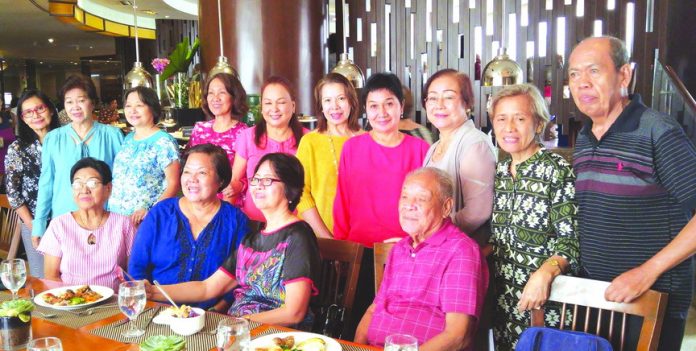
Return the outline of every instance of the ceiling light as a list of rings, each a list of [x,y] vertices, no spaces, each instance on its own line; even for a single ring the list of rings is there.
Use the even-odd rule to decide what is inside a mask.
[[[168,19],[170,16],[168,15],[163,16]]]
[[[138,30],[137,17],[136,12],[137,6],[133,3],[133,15],[135,31],[135,38],[136,60],[133,65],[133,68],[128,72],[124,78],[124,90],[125,90],[139,86],[143,86],[149,88],[153,86],[152,78],[148,72],[144,69],[142,64],[139,60]]]
[[[124,0],[121,0],[120,3],[125,6],[131,6],[134,4],[130,1]]]
[[[144,14],[150,15],[152,16],[157,15],[157,12],[152,10],[141,10],[141,12],[146,13]]]
[[[54,39],[52,38],[48,38],[48,42],[51,43],[55,42],[54,41]]]
[[[236,70],[229,64],[226,56],[224,56],[223,38],[220,0],[217,1],[218,19],[219,40],[220,48],[220,55],[217,62],[213,68],[208,72],[208,77],[212,77],[217,74],[222,73],[228,74],[238,78],[238,74]]]

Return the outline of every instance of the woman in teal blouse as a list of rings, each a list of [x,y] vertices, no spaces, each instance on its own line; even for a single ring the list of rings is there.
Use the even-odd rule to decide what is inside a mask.
[[[67,78],[59,93],[60,97],[64,104],[65,110],[71,120],[69,124],[51,131],[45,136],[42,153],[41,174],[39,180],[39,189],[35,216],[33,222],[32,236],[40,237],[44,234],[49,219],[77,209],[72,197],[70,175],[70,169],[79,160],[85,157],[92,157],[105,162],[112,168],[115,155],[119,150],[123,140],[123,135],[121,131],[114,127],[95,122],[92,117],[97,98],[96,88],[90,79],[81,75],[74,75]],[[34,239],[34,243],[38,245],[38,241]]]

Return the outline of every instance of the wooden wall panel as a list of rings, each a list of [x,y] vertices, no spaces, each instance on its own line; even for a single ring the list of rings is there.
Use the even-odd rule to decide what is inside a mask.
[[[526,48],[527,41],[533,41],[535,52],[533,59],[533,83],[543,91],[546,75],[545,70],[550,70],[552,93],[550,111],[555,115],[563,133],[569,132],[571,120],[581,118],[571,98],[564,98],[564,87],[567,83],[566,63],[572,48],[581,40],[593,34],[594,19],[603,20],[603,33],[624,38],[626,23],[626,3],[631,2],[636,6],[634,51],[632,61],[637,62],[638,68],[636,91],[644,95],[644,100],[649,101],[652,81],[651,66],[657,42],[656,33],[645,33],[645,26],[647,6],[644,1],[628,0],[617,0],[615,10],[607,10],[606,0],[584,0],[584,16],[576,17],[577,0],[566,5],[564,0],[553,0],[553,10],[546,10],[546,0],[528,0],[528,26],[522,28],[520,18],[523,0],[494,0],[494,35],[486,36],[486,24],[487,0],[475,0],[476,8],[469,8],[469,0],[412,0],[410,8],[406,8],[404,0],[345,0],[350,5],[350,36],[347,41],[354,52],[354,61],[366,72],[376,73],[385,70],[385,5],[391,5],[390,36],[390,61],[391,69],[413,93],[417,121],[426,125],[425,114],[421,105],[421,88],[428,76],[443,68],[454,68],[470,76],[473,82],[476,101],[474,111],[477,126],[487,127],[486,98],[492,89],[480,86],[480,81],[474,81],[476,54],[474,28],[481,25],[483,34],[481,62],[481,70],[498,53],[492,52],[492,41],[502,42],[502,6],[505,1],[506,14],[516,13],[517,49],[516,59],[527,77]],[[539,22],[547,22],[546,57],[539,57]],[[557,57],[556,34],[565,30],[565,49],[562,61]],[[371,23],[377,23],[377,57],[371,57]],[[414,42],[414,57],[411,59],[410,20],[411,13],[415,15]],[[356,42],[356,18],[362,18],[362,42]],[[452,22],[455,1],[459,4],[459,23]],[[557,17],[565,17],[565,28],[557,28]],[[432,29],[432,41],[426,42],[426,32]],[[442,42],[438,42],[438,30],[442,31]],[[428,13],[428,1],[432,1],[432,11]],[[342,28],[337,26],[338,35],[342,35]],[[366,4],[370,2],[370,11],[366,11]],[[423,57],[428,61],[424,66]],[[655,23],[659,23],[657,13]]]

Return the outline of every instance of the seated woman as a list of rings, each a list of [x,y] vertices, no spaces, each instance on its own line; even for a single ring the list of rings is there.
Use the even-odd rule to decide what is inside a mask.
[[[398,333],[413,335],[417,338],[420,351],[470,349],[482,308],[488,282],[488,273],[486,263],[476,242],[455,226],[450,219],[453,203],[454,184],[447,172],[434,168],[421,168],[408,174],[404,182],[398,206],[400,225],[409,236],[396,243],[391,251],[386,264],[382,283],[373,303],[365,313],[356,331],[355,342],[382,346],[388,335]]]
[[[228,185],[231,178],[231,170],[226,152],[218,146],[210,144],[200,144],[187,150],[183,157],[181,184],[184,196],[162,200],[152,207],[140,225],[133,247],[133,253],[128,266],[129,273],[136,279],[158,280],[161,284],[171,284],[205,279],[212,275],[231,253],[235,251],[247,231],[247,217],[238,209],[230,204],[219,199],[216,195]],[[204,308],[210,308],[216,301],[205,301],[197,306]]]
[[[560,155],[545,150],[540,144],[540,137],[550,117],[541,94],[533,85],[523,84],[506,87],[493,96],[489,110],[499,147],[510,155],[498,163],[495,181],[495,198],[493,210],[491,246],[495,273],[494,281],[496,306],[493,323],[497,350],[514,350],[521,333],[530,323],[530,310],[539,308],[544,305],[549,296],[551,284],[556,276],[578,268],[579,246],[576,226],[575,177],[570,164]],[[546,326],[559,327],[560,308],[546,305]]]
[[[75,163],[70,172],[73,192],[73,198],[78,210],[55,217],[51,222],[37,249],[44,257],[44,277],[50,280],[61,281],[69,285],[84,284],[97,284],[117,289],[120,282],[118,278],[121,269],[125,268],[130,254],[135,230],[129,217],[106,211],[104,206],[110,196],[112,176],[109,166],[102,161],[90,157],[82,159]]]
[[[217,297],[234,288],[235,300],[227,313],[234,316],[246,316],[255,321],[270,324],[305,328],[311,326],[312,318],[309,308],[310,295],[315,291],[313,282],[320,258],[317,241],[311,227],[293,214],[303,191],[304,179],[302,166],[295,157],[284,153],[271,153],[262,157],[256,167],[254,175],[249,181],[251,195],[256,206],[267,219],[265,230],[248,235],[239,247],[212,276],[203,281],[193,281],[164,287],[165,291],[177,302],[197,302]],[[148,296],[160,301],[165,299],[156,288],[149,286]]]

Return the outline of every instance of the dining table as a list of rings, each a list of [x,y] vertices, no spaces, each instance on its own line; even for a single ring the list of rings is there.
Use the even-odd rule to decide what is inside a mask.
[[[61,338],[64,351],[136,351],[140,349],[137,343],[123,340],[119,340],[117,331],[127,327],[124,314],[113,310],[109,312],[105,311],[88,316],[73,318],[77,314],[72,312],[52,310],[37,306],[37,311],[32,313],[32,332],[33,338],[47,337],[51,336]],[[31,295],[59,287],[62,284],[52,281],[28,276],[25,284],[18,294],[23,298],[31,298]],[[161,302],[147,301],[146,310],[140,315],[144,319],[142,323],[147,335],[164,327],[150,322],[160,309],[165,306]],[[286,327],[262,324],[250,320],[250,331],[251,339],[264,335],[282,332],[291,332],[296,330]],[[200,333],[210,333],[214,339],[214,331],[219,320],[228,316],[211,312],[206,312],[206,325]],[[381,348],[336,339],[343,351],[356,351],[381,350]],[[197,336],[187,337],[187,351],[198,351],[217,350],[216,346],[204,347],[200,343],[188,345],[189,338]],[[9,293],[0,293],[0,299],[8,299]],[[57,312],[58,317],[51,317],[49,312]],[[115,304],[116,298],[112,297],[110,301]],[[41,315],[49,313],[49,318]],[[64,319],[59,313],[65,314]]]

